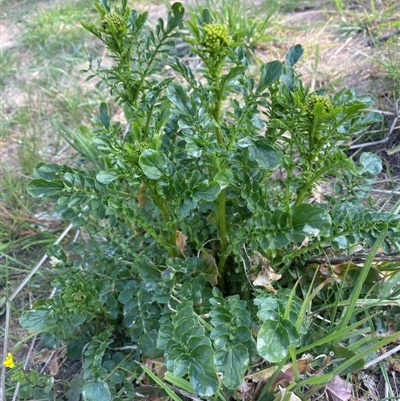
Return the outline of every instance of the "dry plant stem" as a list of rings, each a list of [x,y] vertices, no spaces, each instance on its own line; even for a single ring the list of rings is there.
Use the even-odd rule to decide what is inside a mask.
[[[371,46],[376,42],[382,42],[386,41],[392,37],[398,35],[400,35],[400,29],[397,29],[386,35],[383,35],[374,39],[372,39],[368,40],[367,45],[367,46]]]
[[[25,286],[33,276],[40,268],[48,258],[47,254],[43,255],[43,256],[32,270],[22,281],[6,301],[6,315],[4,340],[3,351],[3,355],[7,355],[8,351],[8,340],[10,320],[11,310],[11,303],[18,294]],[[5,382],[6,366],[2,365],[1,379],[0,386],[0,400],[5,400]],[[72,228],[72,224],[69,224],[65,229],[60,235],[54,243],[54,245],[59,244]],[[26,359],[25,366],[27,362]]]
[[[356,149],[369,146],[385,143],[389,141],[394,130],[395,130],[399,117],[397,114],[392,123],[388,133],[385,138],[381,140],[364,143],[360,144],[352,145],[348,148],[350,149]],[[400,98],[399,100],[396,102],[399,102]]]
[[[368,254],[354,254],[346,256],[332,258],[322,257],[313,258],[306,260],[306,263],[324,263],[337,264],[349,261],[354,262],[364,262],[368,256]],[[400,261],[400,252],[393,252],[395,253],[384,254],[382,253],[375,255],[375,259],[390,261]]]
[[[400,192],[398,191],[384,190],[374,189],[370,191],[373,192],[379,193],[383,194],[394,195],[400,196]]]
[[[184,396],[188,398],[193,400],[194,401],[201,401],[203,400],[199,398],[194,394],[192,394],[186,391],[170,385],[166,384],[168,388],[169,387],[172,390],[179,393]]]
[[[366,369],[370,367],[387,358],[393,354],[400,351],[400,345],[398,345],[398,346],[386,352],[380,356],[369,362],[364,365],[364,369]]]

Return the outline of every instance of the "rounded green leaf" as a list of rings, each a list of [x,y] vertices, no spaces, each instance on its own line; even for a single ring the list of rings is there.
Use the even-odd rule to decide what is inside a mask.
[[[203,344],[195,348],[190,354],[191,359],[189,367],[189,373],[190,381],[196,393],[202,397],[208,397],[213,395],[218,390],[219,384],[218,378],[215,372],[214,363],[214,353],[210,345]]]
[[[302,55],[304,51],[301,45],[299,44],[296,45],[291,47],[287,53],[285,58],[286,60],[286,65],[293,67],[295,65]]]
[[[207,202],[211,202],[214,201],[217,197],[221,190],[221,189],[220,185],[216,182],[213,182],[209,183],[201,183],[196,189],[193,194],[193,200],[197,202],[201,200],[203,200]]]
[[[53,181],[48,181],[44,179],[33,179],[28,185],[27,190],[30,195],[36,198],[48,198],[56,196],[59,196],[59,194],[64,188],[64,184],[62,180],[58,179],[52,180]]]
[[[292,210],[292,224],[295,232],[313,236],[318,236],[330,234],[329,233],[331,226],[331,218],[328,212],[324,209],[320,207],[309,204],[300,204],[302,205],[295,206]]]
[[[283,327],[284,327],[288,334],[289,342],[290,340],[291,345],[298,346],[300,345],[300,336],[296,329],[296,327],[288,320],[283,320],[282,323]],[[297,313],[296,316],[298,316]]]
[[[260,355],[269,362],[276,363],[280,362],[287,357],[290,345],[289,337],[287,332],[282,325],[278,322],[274,320],[266,320],[261,327],[257,337],[257,349]]]
[[[103,184],[107,185],[118,178],[119,174],[114,171],[100,171],[96,176],[97,181]]]
[[[47,164],[43,163],[39,163],[35,168],[35,176],[37,175],[46,180],[46,181],[50,181],[58,178],[61,168],[60,166],[54,163],[49,163]]]
[[[243,344],[238,344],[228,349],[217,351],[214,358],[216,369],[218,374],[221,374],[223,384],[228,388],[235,389],[241,385],[249,363],[249,356],[247,348]]]
[[[83,401],[110,401],[111,397],[111,394],[107,383],[95,381],[89,381],[84,384],[82,390]]]
[[[215,181],[220,185],[221,189],[224,189],[231,185],[235,183],[235,176],[232,170],[228,169],[224,169],[217,173],[215,177],[214,178]]]
[[[278,167],[281,163],[281,153],[276,151],[273,147],[260,140],[253,144],[255,145],[249,147],[249,159],[257,162],[260,167],[267,169],[273,169]]]
[[[182,20],[185,10],[182,4],[178,2],[177,2],[172,5],[171,9],[172,13],[169,13],[168,17],[167,28],[168,31],[171,31],[177,27],[182,21]]]
[[[171,173],[172,165],[168,158],[160,151],[155,150],[151,149],[145,149],[141,154],[139,158],[139,164],[142,169],[144,174],[150,179],[157,180],[162,177],[163,174],[167,173]]]
[[[21,399],[29,399],[32,397],[33,393],[33,388],[28,384],[21,386],[18,390],[18,398]]]
[[[125,378],[125,375],[120,371],[114,371],[110,376],[110,381],[114,384],[119,384],[123,382]]]
[[[379,174],[382,170],[382,163],[380,158],[376,155],[372,153],[368,152],[364,152],[361,156],[359,161],[361,166],[358,170],[360,174],[363,174],[368,173],[374,175],[375,175]]]
[[[145,356],[152,359],[161,357],[164,353],[163,351],[157,348],[157,333],[155,330],[151,330],[151,331],[144,333],[140,338],[138,342],[139,346]]]
[[[23,313],[20,319],[20,323],[23,328],[27,330],[36,330],[34,331],[41,330],[46,325],[48,316],[50,314],[50,310],[44,306],[43,308],[30,310]]]
[[[261,66],[260,73],[259,87],[257,88],[257,92],[263,91],[267,86],[271,84],[275,81],[281,76],[283,69],[283,65],[280,61],[276,60],[267,63]]]

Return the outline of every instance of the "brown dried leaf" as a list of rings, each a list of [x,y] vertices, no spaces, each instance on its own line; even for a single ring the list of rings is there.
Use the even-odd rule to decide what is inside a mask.
[[[277,368],[276,366],[272,366],[252,374],[245,377],[245,379],[249,379],[256,383],[260,381],[264,382],[268,381],[270,377],[274,374]],[[281,372],[285,372],[287,370],[293,365],[290,364],[286,364],[288,365],[284,365],[281,371]]]
[[[218,274],[219,276],[218,268],[214,256],[207,251],[200,254],[200,257],[203,261],[206,267],[204,277],[207,282],[212,286],[214,286],[218,284]]]
[[[42,349],[39,353],[34,356],[33,359],[34,364],[45,363],[47,363],[52,357],[55,352],[54,350]]]
[[[59,370],[59,366],[58,359],[57,357],[53,357],[50,361],[48,365],[49,369],[49,372],[51,376],[55,376],[58,374]]]
[[[54,350],[43,349],[37,354],[33,357],[33,360],[34,364],[39,364],[43,363],[48,365],[49,372],[51,376],[55,376],[58,374],[59,370],[59,357],[61,353],[62,349]]]
[[[292,362],[288,364],[284,365],[279,373],[274,385],[275,386],[279,384],[293,381],[294,377],[293,368]],[[246,376],[245,379],[249,379],[254,382],[258,382],[260,381],[265,382],[275,373],[277,368],[276,366],[273,366],[250,375]],[[296,361],[297,363],[298,373],[307,373],[305,372],[311,373],[313,370],[310,364],[314,358],[309,354]]]
[[[261,266],[262,268],[261,272],[258,275],[253,281],[253,286],[261,286],[267,289],[268,292],[276,293],[276,291],[273,287],[271,283],[280,279],[281,275],[276,273],[270,266],[269,260],[256,251],[251,257],[251,261],[253,266]]]
[[[390,364],[390,368],[395,371],[400,372],[400,362],[395,359],[396,358],[389,357],[388,359]]]
[[[164,380],[164,377],[167,370],[166,366],[164,363],[164,357],[160,357],[162,358],[157,358],[153,359],[154,365],[154,370],[156,374],[159,379]]]
[[[188,237],[182,233],[183,232],[177,230],[175,236],[176,234],[176,246],[183,256],[184,254],[186,243],[186,241]]]
[[[331,380],[327,383],[326,389],[332,400],[333,401],[348,401],[351,396],[353,387],[352,384],[347,382],[338,375]]]

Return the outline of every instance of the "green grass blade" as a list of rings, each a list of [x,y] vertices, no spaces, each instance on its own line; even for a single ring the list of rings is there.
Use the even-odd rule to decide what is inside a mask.
[[[337,330],[340,330],[347,326],[352,316],[364,283],[366,279],[374,261],[375,256],[382,244],[387,234],[387,226],[380,234],[372,247],[359,276],[355,285],[355,287],[351,294],[348,307],[345,310],[344,314],[341,318],[337,327]]]
[[[173,392],[169,387],[165,385],[165,383],[161,380],[149,369],[146,366],[142,365],[141,366],[146,373],[166,392],[174,401],[183,401],[180,397]]]

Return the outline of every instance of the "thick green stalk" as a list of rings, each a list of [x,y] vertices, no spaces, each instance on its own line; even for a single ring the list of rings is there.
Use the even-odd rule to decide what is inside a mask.
[[[223,88],[221,88],[221,89],[217,94],[218,97],[213,111],[213,115],[217,123],[217,126],[215,131],[218,144],[223,147],[224,145],[220,123],[221,118],[222,96]]]
[[[225,263],[228,255],[224,255],[226,251],[228,243],[227,240],[227,235],[226,212],[226,189],[222,189],[218,197],[218,207],[217,216],[219,224],[219,231],[221,243],[221,257],[219,261],[219,268],[221,275],[223,272]]]
[[[227,258],[226,251],[228,245],[227,236],[226,211],[226,190],[222,189],[218,197],[216,204],[216,210],[219,232],[220,239],[221,243],[221,255],[218,266],[221,279],[221,288],[223,291],[224,283],[224,269]],[[222,100],[224,88],[222,86],[217,92],[217,97],[215,107],[213,113],[217,126],[215,130],[216,138],[218,143],[221,147],[225,147],[221,129],[220,125],[221,121],[221,114]]]

